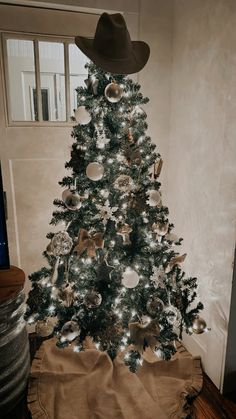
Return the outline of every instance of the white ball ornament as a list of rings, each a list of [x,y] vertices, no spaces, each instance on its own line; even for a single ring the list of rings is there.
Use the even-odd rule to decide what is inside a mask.
[[[103,165],[97,162],[91,162],[93,163],[89,163],[86,169],[86,174],[89,179],[94,181],[98,181],[103,178],[104,173],[104,169]]]
[[[80,106],[75,110],[74,115],[75,118],[77,123],[81,125],[86,125],[91,121],[91,117],[89,113],[86,109],[85,106]]]
[[[71,320],[65,323],[61,330],[61,341],[67,341],[72,342],[74,339],[80,335],[80,328],[77,322]]]
[[[161,205],[161,196],[159,192],[157,190],[153,189],[154,190],[149,190],[148,193],[149,198],[148,199],[148,205],[153,207],[156,206]]]
[[[122,284],[127,288],[134,288],[138,285],[139,281],[139,276],[136,271],[128,267],[124,272],[123,275],[122,280]]]
[[[111,103],[115,103],[119,102],[123,95],[123,91],[119,84],[113,82],[111,83],[110,83],[106,86],[105,91],[104,93],[107,100]]]

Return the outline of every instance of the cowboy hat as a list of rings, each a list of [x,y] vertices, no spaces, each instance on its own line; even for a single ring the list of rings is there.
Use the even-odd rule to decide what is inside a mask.
[[[106,71],[116,74],[131,74],[140,71],[145,65],[148,60],[150,52],[149,46],[144,41],[131,41],[129,33],[123,16],[119,13],[113,14],[103,13],[100,17],[97,26],[94,38],[89,38],[78,36],[75,37],[75,42],[79,49],[99,67]]]

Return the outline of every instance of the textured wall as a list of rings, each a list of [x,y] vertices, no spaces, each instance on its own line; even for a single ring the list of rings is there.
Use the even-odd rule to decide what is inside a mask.
[[[184,266],[187,272],[199,278],[200,297],[205,304],[204,316],[212,330],[209,334],[194,339],[185,339],[192,351],[201,353],[207,372],[219,387],[222,373],[219,366],[223,364],[230,304],[232,277],[232,267],[235,239],[235,190],[236,168],[235,164],[236,148],[235,136],[236,84],[236,50],[235,46],[236,4],[235,0],[176,0],[173,33],[173,60],[171,90],[171,109],[170,132],[167,166],[168,175],[166,192],[168,204],[176,227],[176,232],[184,237],[184,250],[189,254]]]

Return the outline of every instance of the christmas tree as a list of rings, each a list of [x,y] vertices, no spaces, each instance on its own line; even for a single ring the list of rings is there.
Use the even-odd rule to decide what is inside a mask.
[[[72,343],[75,351],[84,350],[88,336],[99,350],[106,351],[113,360],[121,351],[131,371],[136,371],[147,348],[163,359],[169,359],[176,350],[175,341],[181,338],[184,330],[188,333],[202,333],[206,328],[206,322],[197,315],[204,306],[200,303],[193,305],[196,296],[197,278],[186,278],[180,266],[187,254],[182,255],[176,250],[183,240],[173,234],[168,209],[162,202],[159,178],[162,166],[162,159],[147,133],[146,114],[142,106],[149,100],[140,93],[140,86],[126,76],[141,70],[147,62],[150,49],[144,41],[131,41],[123,15],[103,13],[99,19],[94,39],[75,37],[75,44],[94,62],[87,64],[88,76],[84,87],[78,87],[78,105],[73,118],[75,125],[72,132],[73,142],[70,159],[65,166],[71,172],[58,183],[63,187],[62,199],[57,199],[53,202],[57,208],[51,221],[52,225],[65,225],[57,232],[46,235],[50,241],[44,254],[49,266],[41,269],[30,276],[32,288],[29,294],[26,316],[29,323],[36,323],[36,331],[42,336],[57,335],[57,346],[62,348]]]
[[[188,333],[202,333],[206,328],[206,323],[197,315],[204,306],[199,302],[194,306],[197,283],[196,278],[187,278],[180,267],[186,255],[181,255],[177,250],[183,240],[172,233],[174,225],[170,222],[168,209],[162,202],[159,178],[163,161],[150,138],[146,135],[147,123],[143,105],[149,100],[140,93],[140,86],[125,75],[115,75],[104,71],[89,62],[86,86],[78,88],[78,105],[74,117],[75,125],[72,132],[73,141],[70,160],[64,165],[70,173],[59,182],[63,189],[62,198],[54,201],[56,208],[51,221],[52,225],[65,225],[59,232],[48,234],[49,244],[44,254],[49,266],[41,269],[30,276],[32,288],[29,294],[26,316],[29,323],[36,323],[36,331],[43,336],[56,334],[58,347],[64,347],[73,342],[74,350],[81,351],[86,337],[90,335],[98,349],[107,352],[113,360],[122,349],[126,351],[124,359],[132,371],[136,370],[147,346],[160,357],[168,360],[176,350],[174,342],[182,337],[183,329]]]

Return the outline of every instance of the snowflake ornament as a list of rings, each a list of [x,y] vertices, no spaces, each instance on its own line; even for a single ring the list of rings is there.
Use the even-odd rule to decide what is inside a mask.
[[[115,216],[114,215],[115,212],[117,211],[118,207],[110,207],[110,205],[109,200],[106,200],[104,204],[104,205],[97,204],[96,206],[99,211],[99,214],[96,215],[95,218],[101,218],[104,224],[106,224],[108,220],[111,220],[117,222],[117,220]]]

